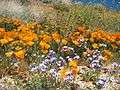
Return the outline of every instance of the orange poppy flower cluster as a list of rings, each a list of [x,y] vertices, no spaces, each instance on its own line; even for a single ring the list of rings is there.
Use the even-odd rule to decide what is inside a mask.
[[[96,31],[92,32],[83,27],[80,27],[76,30],[78,31],[73,32],[71,36],[70,37],[71,40],[75,45],[80,46],[82,42],[90,40],[90,41],[94,43],[93,45],[93,47],[98,47],[96,43],[95,42],[99,41],[100,40],[110,43],[115,47],[117,46],[115,45],[120,45],[120,33],[112,34],[104,31],[100,28],[97,28]]]
[[[91,37],[95,39],[100,40],[100,39],[111,43],[116,43],[117,39],[119,42],[120,38],[120,33],[113,34],[109,33],[106,32],[98,28],[96,31],[91,33]]]
[[[33,30],[40,27],[40,25],[38,25],[35,23],[27,24],[23,22],[22,22],[18,19],[7,19],[3,18],[0,22],[3,23],[12,23],[12,24],[17,26],[17,28],[10,31],[6,30],[6,28],[0,28],[0,45],[1,47],[7,44],[8,45],[9,45],[15,49],[14,51],[10,51],[6,52],[7,53],[4,55],[9,56],[15,55],[17,58],[21,59],[24,59],[25,55],[25,48],[23,47],[28,46],[26,47],[31,46],[34,44],[34,41],[38,40],[38,36],[37,34],[33,32]],[[20,44],[22,45],[19,45]]]
[[[0,19],[0,23],[13,23],[11,24],[16,25],[17,28],[10,31],[6,30],[4,29],[6,28],[0,28],[0,45],[1,47],[7,44],[15,48],[16,52],[15,56],[20,58],[24,58],[25,50],[25,48],[23,47],[33,46],[35,42],[35,41],[39,41],[39,46],[43,53],[47,53],[51,46],[50,46],[52,41],[54,41],[58,44],[62,43],[62,45],[65,45],[72,41],[75,45],[80,46],[82,42],[90,40],[93,41],[92,47],[95,48],[99,48],[99,45],[96,43],[94,42],[97,40],[101,40],[109,42],[114,45],[120,45],[120,33],[112,34],[105,32],[102,30],[98,28],[95,32],[92,32],[88,30],[84,27],[79,27],[76,31],[69,35],[69,37],[62,37],[58,32],[54,32],[50,35],[49,33],[45,33],[37,34],[35,32],[36,29],[40,30],[42,26],[36,23],[29,23],[27,24],[18,19],[10,19],[2,18],[4,19]],[[8,51],[7,53],[6,55],[11,57],[13,51],[12,50],[9,54],[11,55],[8,55]],[[21,44],[20,46],[18,45]]]
[[[111,60],[111,59],[113,55],[111,54],[113,53],[108,50],[104,50],[103,54],[104,58],[104,62],[105,61],[109,62],[107,61]]]
[[[115,33],[117,34],[112,34],[112,35],[115,39],[120,40],[120,33]]]
[[[46,33],[41,33],[40,35],[35,33],[35,30],[39,30],[40,32],[41,27],[42,26],[36,23],[25,23],[18,19],[8,19],[4,18],[0,20],[1,23],[11,23],[12,25],[16,25],[17,28],[10,31],[8,30],[5,29],[7,28],[0,28],[0,45],[1,47],[5,45],[9,45],[15,48],[16,51],[15,52],[17,51],[19,53],[15,54],[15,56],[20,58],[24,58],[23,56],[23,52],[25,55],[25,48],[23,47],[33,46],[35,42],[35,41],[39,41],[39,45],[43,53],[47,53],[49,48],[50,48],[50,44],[52,40],[53,42],[53,39],[56,43],[60,43],[60,41],[65,44],[67,43],[67,40],[66,39],[62,39],[61,35],[57,32],[53,32],[52,35],[50,35]],[[12,52],[14,51],[8,51],[10,52],[6,52],[7,57],[8,56],[12,56],[13,55]],[[20,46],[18,45],[21,44]],[[22,50],[24,51],[21,51]]]
[[[57,44],[62,43],[64,45],[66,45],[68,41],[67,40],[67,39],[63,37],[57,32],[53,32],[51,35],[46,33],[40,34],[39,37],[40,44],[39,42],[40,48],[41,48],[43,53],[47,53],[48,51],[49,48],[50,50],[50,45],[52,41],[55,41]]]
[[[70,35],[70,39],[72,42],[73,43],[79,47],[80,47],[82,43],[89,40],[90,38],[91,31],[84,27],[78,27],[77,30]]]
[[[67,77],[69,71],[70,72],[71,72],[74,77],[77,77],[79,70],[78,64],[78,60],[71,60],[68,65],[67,67],[62,67],[60,71],[59,69],[59,72],[57,73],[59,73],[61,78],[64,79]]]

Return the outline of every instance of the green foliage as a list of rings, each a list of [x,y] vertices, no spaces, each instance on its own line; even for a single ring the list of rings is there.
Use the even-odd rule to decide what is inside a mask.
[[[13,61],[12,58],[2,57],[4,56],[0,55],[0,68],[1,66],[0,71],[0,78],[4,77],[4,76],[8,75],[8,74],[10,71],[13,65]]]
[[[49,76],[45,73],[42,75],[41,75],[37,73],[33,75],[31,79],[31,80],[28,81],[25,87],[25,90],[56,90],[57,89],[58,85],[57,83],[53,83],[57,81],[54,80],[47,77]],[[66,87],[63,87],[59,86],[60,87],[64,90],[68,90],[67,89],[63,89],[64,88]],[[44,77],[43,78],[43,76],[44,76]],[[58,88],[58,90],[59,90],[59,89]]]
[[[90,71],[86,71],[84,77],[82,78],[86,81],[95,81],[98,77],[100,75],[99,71],[94,71],[88,70]]]
[[[33,76],[35,77],[31,79],[33,80],[28,81],[26,85],[27,85],[26,88],[26,90],[41,90],[42,86],[42,83],[40,78],[37,74],[36,76]]]
[[[54,5],[54,9],[57,11],[55,11],[56,13],[56,17],[53,19],[49,18],[51,17],[46,17],[46,22],[44,24],[48,25],[49,27],[50,25],[49,30],[55,31],[53,30],[61,30],[59,31],[64,32],[64,35],[69,34],[69,32],[73,31],[77,28],[75,27],[82,26],[88,26],[91,30],[95,30],[98,26],[99,27],[106,31],[111,32],[119,32],[120,28],[120,22],[119,22],[120,20],[119,15],[120,17],[120,13],[115,11],[109,10],[108,10],[104,7],[100,5],[93,6],[91,5],[87,5],[71,4],[60,4],[58,5]]]
[[[24,4],[28,3],[30,1],[28,0],[20,0],[21,3]]]
[[[53,1],[51,0],[39,0],[42,1],[44,3],[51,3]]]
[[[29,64],[34,63],[40,63],[42,59],[41,54],[42,56],[42,52],[40,50],[39,46],[39,42],[35,42],[35,43],[32,47],[25,49],[27,50],[26,53],[27,53],[26,58],[27,60],[25,61]]]
[[[11,23],[2,23],[4,22],[0,23],[0,27],[3,28],[4,28],[9,31],[10,31],[17,28],[16,26]]]

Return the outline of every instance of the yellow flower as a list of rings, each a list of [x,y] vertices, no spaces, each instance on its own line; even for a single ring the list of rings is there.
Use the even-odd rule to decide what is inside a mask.
[[[54,32],[52,35],[53,40],[55,40],[58,44],[60,42],[61,38],[60,34],[58,32]]]
[[[85,41],[88,41],[90,39],[86,38],[85,37]]]
[[[48,50],[46,50],[42,49],[42,51],[41,49],[42,53],[47,54],[48,52]]]
[[[18,46],[14,48],[16,49],[14,50],[21,50],[23,48],[19,46]]]
[[[92,42],[94,42],[94,38],[93,40],[92,36],[89,40]]]
[[[1,46],[5,45],[6,44],[10,42],[6,39],[0,39]]]
[[[30,29],[34,29],[35,28],[35,24],[29,23],[25,26],[28,27]]]
[[[21,31],[24,32],[32,30],[31,29],[25,25],[20,25],[22,26],[18,27],[17,31]]]
[[[77,75],[79,71],[79,67],[78,66],[76,67],[72,67],[71,70],[73,75],[76,76]]]
[[[23,46],[27,45],[21,40],[17,40],[12,42],[9,44],[9,45],[13,47],[20,46],[22,45]]]
[[[27,42],[35,40],[37,40],[37,35],[35,33],[29,32],[23,32],[19,33],[19,39],[24,41]]]
[[[108,50],[104,50],[104,61],[108,61],[111,60],[112,56],[113,56],[111,52]]]
[[[64,79],[66,75],[65,72],[66,74],[67,70],[65,67],[62,67],[60,71],[59,69],[59,72],[57,73],[59,73],[61,78]]]
[[[33,46],[34,42],[30,41],[25,43],[28,44],[26,45]]]
[[[99,48],[98,45],[99,44],[93,43],[92,46],[94,48]]]
[[[66,39],[62,39],[62,44],[66,45],[68,42]]]
[[[52,39],[51,38],[49,35],[45,34],[39,36],[40,38],[40,40],[44,41],[49,43]]]
[[[73,72],[71,73],[75,76],[78,75],[79,69],[79,67],[72,67],[70,68],[62,67],[58,72],[60,76],[62,79],[66,78],[66,77],[68,74],[68,72]]]
[[[41,41],[40,43],[40,47],[43,49],[48,50],[50,47],[51,46],[44,41]]]
[[[10,52],[6,52],[5,54],[7,57],[11,57],[12,56],[14,52],[12,51],[8,51]]]
[[[78,65],[78,61],[77,60],[73,60],[69,62],[69,66],[72,67],[77,67]]]
[[[22,21],[19,19],[14,19],[13,22],[14,25],[18,26],[22,24]]]
[[[14,52],[15,56],[20,59],[24,59],[25,57],[25,50],[23,49],[21,50],[20,50],[16,52]]]
[[[78,41],[74,40],[71,41],[76,45],[79,46],[80,44]]]

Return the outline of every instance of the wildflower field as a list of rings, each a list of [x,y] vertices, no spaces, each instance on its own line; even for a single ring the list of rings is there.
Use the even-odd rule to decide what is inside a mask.
[[[90,5],[86,6],[78,4],[73,3],[67,4],[69,3],[57,3],[49,2],[45,0],[42,1],[36,0],[36,3],[32,4],[26,0],[25,2],[21,2],[25,9],[26,8],[26,12],[16,13],[9,11],[9,15],[3,12],[4,8],[0,6],[0,68],[0,90],[120,90],[120,16],[120,12],[108,10],[103,6],[92,6]],[[30,3],[30,7],[26,6]],[[16,0],[14,1],[20,1]]]

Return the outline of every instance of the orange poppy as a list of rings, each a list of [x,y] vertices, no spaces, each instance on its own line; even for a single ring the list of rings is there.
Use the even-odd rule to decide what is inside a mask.
[[[16,52],[14,52],[15,56],[19,59],[24,59],[25,57],[25,50],[23,49],[21,50],[20,50]]]
[[[78,60],[73,60],[69,62],[69,66],[72,67],[77,67],[78,65]]]
[[[79,67],[78,66],[76,67],[72,67],[71,70],[73,75],[76,76],[77,75],[79,71]]]
[[[115,39],[119,39],[120,41],[120,33],[117,33],[112,35]]]
[[[4,36],[5,33],[5,29],[4,28],[0,28],[0,37]]]
[[[13,41],[13,39],[8,37],[6,38],[0,39],[1,46],[2,46],[9,43],[11,41]]]
[[[58,73],[59,73],[61,78],[63,79],[67,76],[66,75],[65,73],[67,72],[67,69],[64,67],[62,67],[61,71],[60,69]]]
[[[40,44],[39,44],[42,49],[48,50],[50,47],[50,45],[44,41],[40,41]]]
[[[111,60],[112,56],[113,56],[111,52],[108,50],[104,50],[104,61],[108,61]]]
[[[6,31],[5,30],[4,28],[0,28],[0,31],[1,33]]]
[[[18,32],[14,31],[9,31],[11,32],[6,32],[4,35],[4,37],[15,38],[18,36]]]
[[[40,38],[40,40],[44,41],[49,43],[51,41],[51,37],[49,35],[45,34],[39,36]]]
[[[19,33],[19,39],[24,41],[27,42],[35,40],[37,40],[37,35],[35,33],[29,32],[23,32]]]
[[[60,34],[58,32],[54,32],[52,35],[53,40],[55,40],[58,44],[60,42],[61,38]]]
[[[78,27],[78,30],[81,34],[86,32],[86,27]]]

